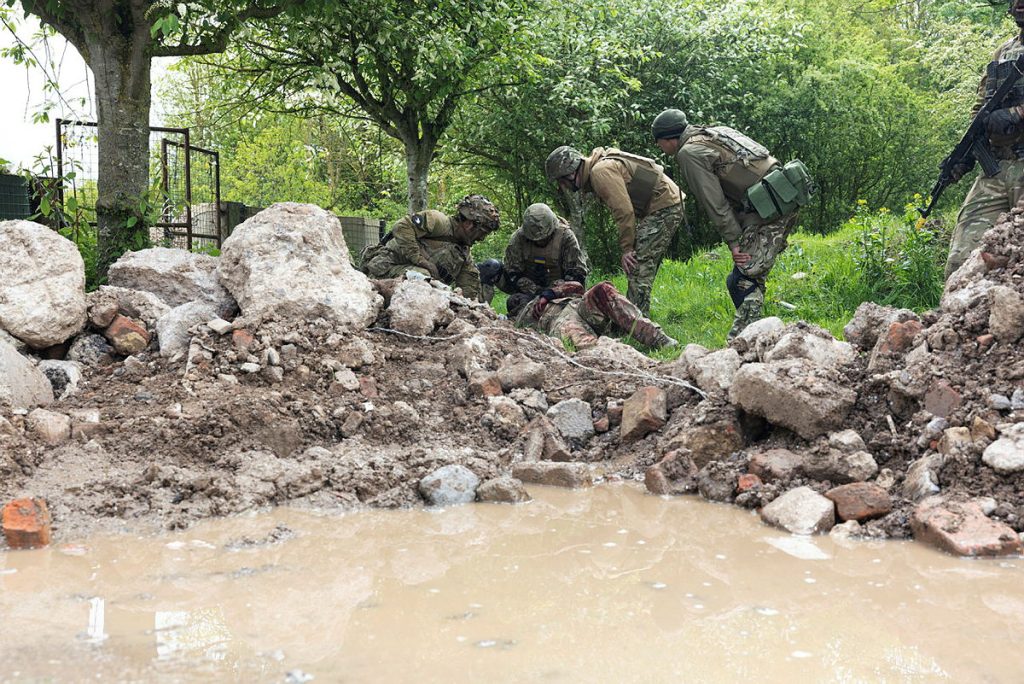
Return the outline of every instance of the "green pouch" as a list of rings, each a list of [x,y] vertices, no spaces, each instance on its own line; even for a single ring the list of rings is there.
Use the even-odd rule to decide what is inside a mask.
[[[796,159],[789,162],[783,167],[783,172],[787,178],[797,190],[798,193],[796,199],[797,204],[801,206],[806,205],[815,191],[814,184],[806,167],[800,160]]]
[[[779,201],[780,209],[781,206],[795,203],[798,193],[797,189],[786,175],[782,169],[777,168],[766,175],[762,182],[770,187],[772,193]]]
[[[779,216],[788,214],[808,203],[814,192],[814,185],[804,164],[798,160],[793,160],[781,168],[774,169],[747,190],[747,198],[751,206],[763,220],[771,220]]]
[[[747,190],[747,198],[753,208],[761,218],[767,220],[779,215],[779,209],[772,196],[769,187],[762,182],[756,183]]]

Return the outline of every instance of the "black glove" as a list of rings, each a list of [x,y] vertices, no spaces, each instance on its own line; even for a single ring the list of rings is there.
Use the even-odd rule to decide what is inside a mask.
[[[549,301],[550,301],[558,297],[554,290],[550,289],[546,289],[540,292],[536,295]]]
[[[947,172],[949,176],[954,182],[958,182],[961,178],[972,170],[977,162],[972,156],[952,166]],[[945,168],[948,158],[940,163],[939,167],[941,172]]]
[[[488,259],[476,265],[480,274],[481,283],[487,285],[496,285],[499,281],[503,272],[503,264],[498,259]]]
[[[1018,106],[993,111],[986,119],[985,124],[988,134],[1008,136],[1021,132],[1024,118]]]

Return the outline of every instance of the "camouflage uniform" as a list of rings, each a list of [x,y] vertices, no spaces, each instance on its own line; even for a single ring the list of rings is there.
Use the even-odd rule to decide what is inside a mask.
[[[993,153],[999,160],[999,172],[990,178],[980,174],[970,190],[960,211],[952,237],[945,272],[946,279],[965,262],[972,251],[980,245],[983,234],[994,226],[1000,214],[1008,211],[1018,203],[1024,193],[1024,131],[1010,135],[990,134],[989,139]],[[1012,61],[1021,55],[1024,49],[1021,37],[1017,36],[999,47],[993,57],[993,63]],[[972,114],[976,115],[994,90],[994,84],[990,89],[987,75],[982,78],[978,91],[978,97]]]
[[[589,270],[578,241],[567,225],[560,224],[542,245],[528,239],[521,227],[514,232],[506,248],[504,258],[505,275],[511,288],[511,293],[521,293],[535,295],[559,280],[574,280],[584,284]]]
[[[682,201],[684,196],[674,182],[665,175],[662,168],[649,159],[622,152],[614,148],[594,148],[589,157],[583,158],[580,189],[593,192],[612,215],[618,227],[620,248],[623,255],[634,250],[639,264],[627,276],[627,297],[645,315],[649,312],[652,287],[661,264],[675,234],[684,217]],[[630,193],[643,169],[652,169],[656,175],[646,206],[636,206]]]
[[[539,319],[534,316],[534,300],[521,307],[515,318],[518,327],[528,327],[571,342],[578,350],[596,344],[599,335],[610,333],[630,336],[647,346],[657,348],[677,345],[676,341],[664,333],[660,326],[644,316],[634,304],[620,294],[610,282],[605,281],[594,286],[580,296],[583,287],[575,282],[554,284],[555,297],[544,309]]]
[[[471,258],[470,248],[473,243],[499,228],[500,220],[498,209],[487,198],[480,195],[468,195],[459,201],[456,215],[450,217],[438,211],[428,210],[402,218],[395,223],[383,242],[364,251],[361,261],[361,270],[372,278],[400,278],[409,270],[436,278],[453,287],[461,288],[465,297],[476,300],[481,294],[480,273]]]
[[[778,256],[787,247],[787,238],[797,220],[794,212],[766,221],[742,200],[741,194],[746,188],[725,188],[722,181],[740,161],[737,154],[716,140],[717,132],[731,133],[732,129],[721,127],[707,129],[688,124],[680,136],[680,145],[676,155],[676,160],[689,188],[731,249],[737,248],[752,258],[743,266],[735,266],[726,283],[736,310],[729,338],[735,337],[748,324],[762,317],[766,279]],[[779,163],[768,155],[762,161]]]

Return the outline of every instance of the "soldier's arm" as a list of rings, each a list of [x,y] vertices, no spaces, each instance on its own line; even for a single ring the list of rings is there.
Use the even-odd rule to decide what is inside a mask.
[[[408,264],[424,268],[433,274],[436,273],[436,268],[425,255],[420,247],[418,239],[427,235],[427,222],[425,217],[420,225],[414,224],[414,219],[423,215],[405,216],[396,222],[391,229],[396,253]]]
[[[706,212],[724,240],[731,248],[738,246],[742,233],[742,229],[736,216],[725,195],[720,182],[713,170],[714,164],[718,159],[718,152],[703,145],[691,144],[682,146],[677,153],[676,158],[689,189],[696,197],[702,209]]]
[[[567,230],[562,243],[560,260],[565,280],[575,281],[584,285],[589,270],[582,250],[574,234]]]
[[[590,172],[590,183],[597,195],[612,215],[617,225],[619,233],[619,244],[623,254],[635,250],[635,240],[636,220],[633,207],[627,191],[626,183],[617,166],[617,162],[608,161],[603,163],[599,161]]]
[[[520,240],[514,235],[507,246],[504,259],[504,265],[508,280],[515,292],[520,292],[532,295],[538,293],[542,288],[526,275],[528,269]]]
[[[481,284],[479,271],[467,250],[467,258],[455,279],[454,285],[462,289],[464,297],[473,300],[479,299],[481,291]]]

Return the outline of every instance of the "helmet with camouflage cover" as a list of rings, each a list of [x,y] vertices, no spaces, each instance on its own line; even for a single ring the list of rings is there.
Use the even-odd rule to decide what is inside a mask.
[[[655,141],[666,138],[672,138],[679,137],[688,125],[688,120],[686,114],[678,109],[666,109],[655,118],[652,124],[652,134]]]
[[[568,176],[576,171],[582,161],[583,157],[580,152],[571,147],[563,145],[557,148],[550,153],[546,161],[545,166],[546,175],[549,182],[556,182],[563,177]]]
[[[457,204],[457,212],[462,218],[472,221],[483,230],[488,233],[492,232],[498,229],[500,225],[500,217],[498,208],[487,198],[481,195],[475,194],[466,196]]]
[[[559,223],[558,218],[550,207],[543,203],[536,203],[529,206],[524,213],[522,226],[523,236],[533,242],[542,242],[548,239],[554,232]]]

